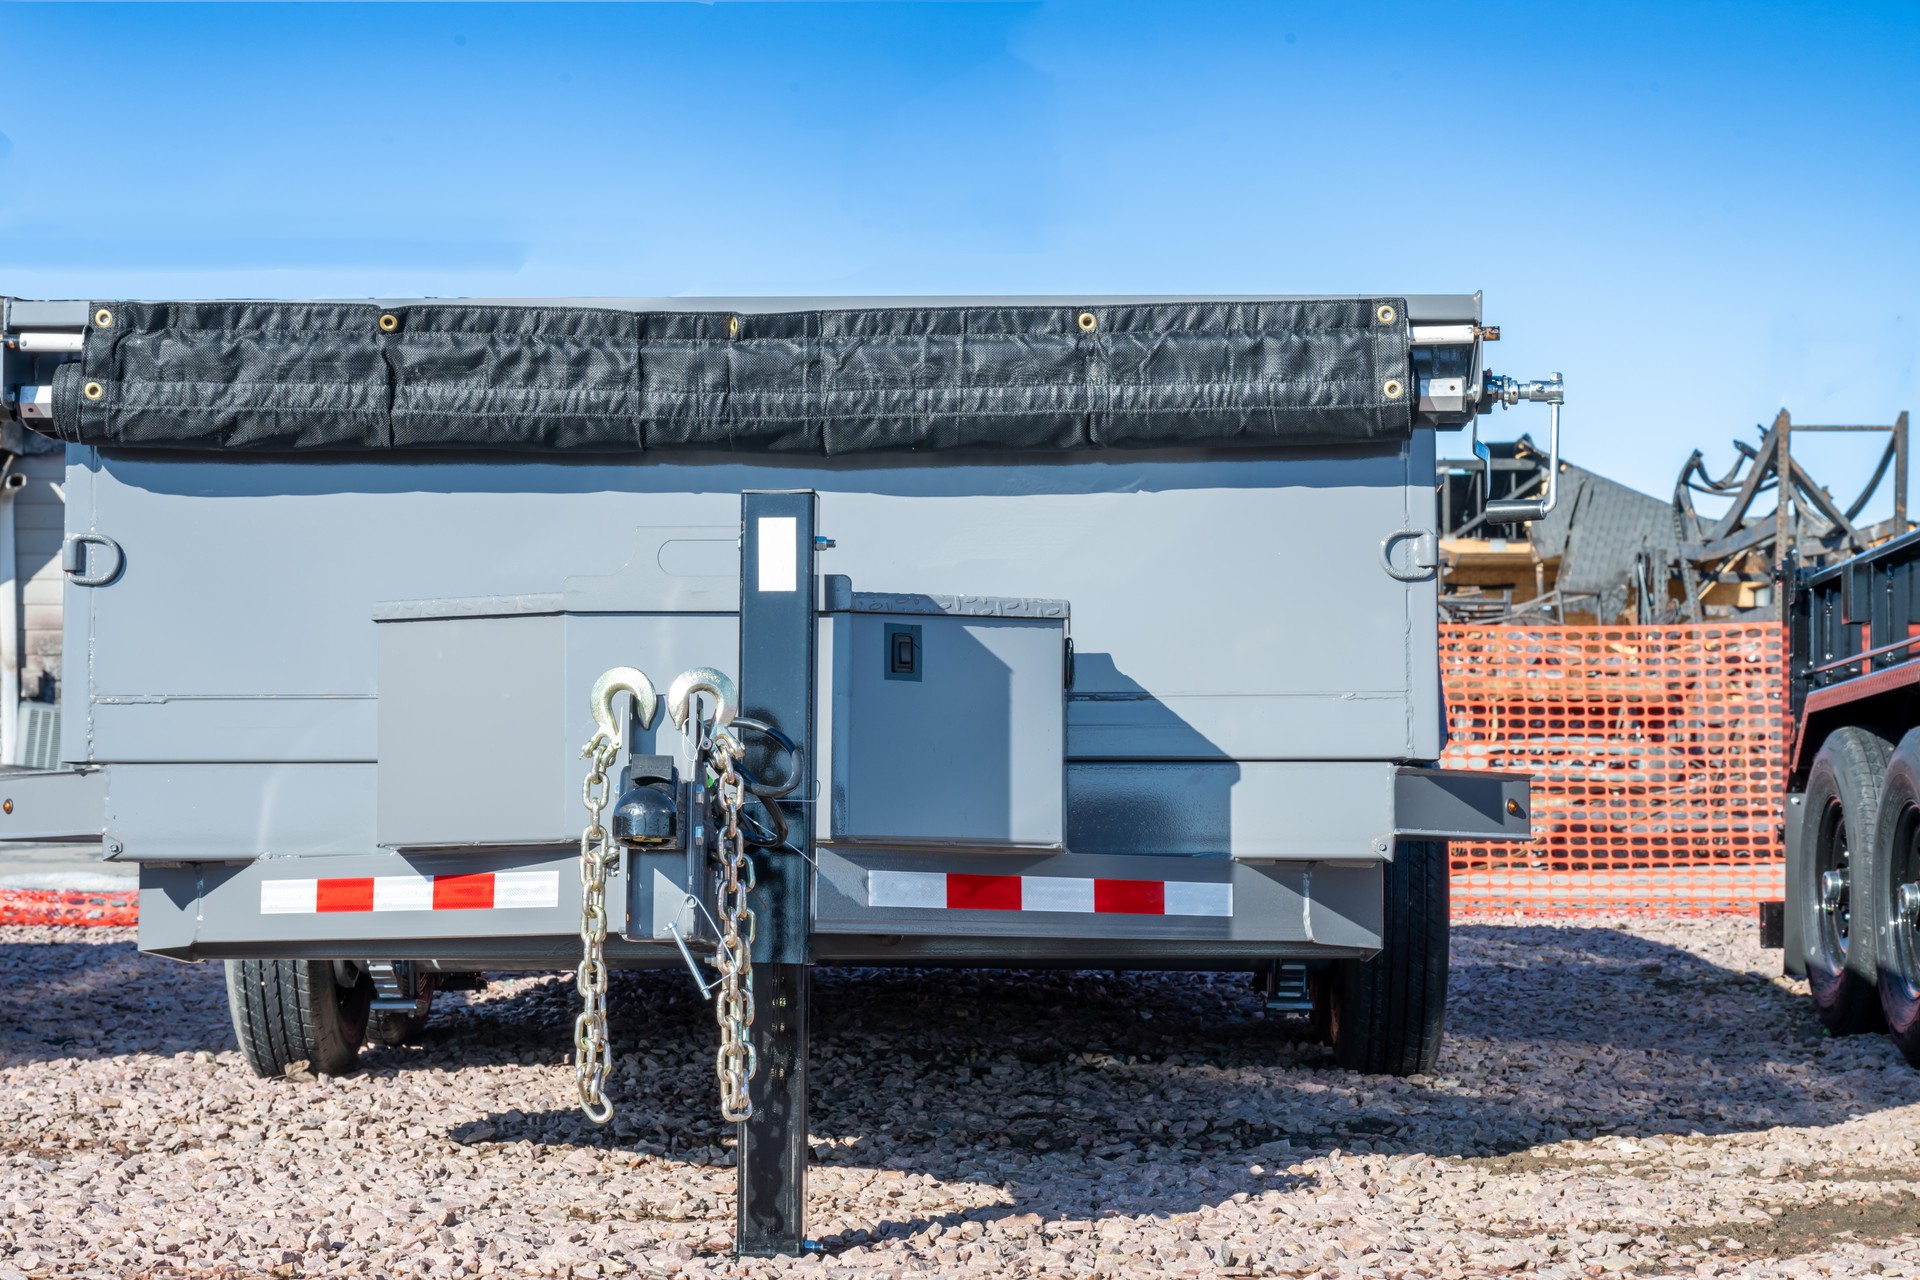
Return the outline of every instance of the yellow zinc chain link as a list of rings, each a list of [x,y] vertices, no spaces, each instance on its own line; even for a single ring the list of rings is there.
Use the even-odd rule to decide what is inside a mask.
[[[574,1029],[576,1083],[580,1109],[593,1124],[605,1125],[613,1118],[614,1109],[604,1090],[611,1068],[606,1009],[608,974],[603,954],[608,930],[605,895],[606,877],[615,853],[601,816],[609,800],[610,785],[607,774],[620,746],[618,739],[600,732],[582,753],[592,761],[582,792],[589,819],[580,841],[580,875],[582,890],[582,916],[580,930],[583,951],[575,982],[583,1005]]]
[[[715,778],[715,793],[724,815],[724,825],[717,833],[722,875],[716,905],[721,934],[713,962],[721,975],[715,1013],[721,1036],[716,1058],[716,1074],[720,1085],[722,1118],[729,1122],[742,1122],[754,1114],[748,1087],[758,1067],[749,1032],[755,1017],[751,955],[755,918],[748,899],[755,885],[755,872],[746,851],[740,820],[746,787],[734,764],[745,752],[738,739],[723,728],[714,728],[707,742],[706,761]]]
[[[652,723],[658,700],[648,676],[634,667],[616,667],[605,672],[595,683],[589,697],[596,729],[580,755],[591,762],[583,788],[583,801],[590,818],[581,835],[579,869],[582,893],[581,926],[582,957],[575,978],[582,1005],[574,1030],[576,1084],[579,1104],[586,1117],[597,1126],[609,1123],[615,1111],[604,1090],[612,1068],[606,1008],[608,974],[603,950],[608,933],[606,882],[617,852],[602,818],[612,791],[608,774],[625,742],[616,702],[623,693],[633,698],[633,719],[642,730]]]
[[[720,975],[715,1013],[721,1036],[715,1062],[724,1120],[741,1122],[753,1115],[749,1087],[758,1065],[749,1033],[754,1020],[751,950],[756,921],[748,899],[756,880],[740,821],[747,787],[734,763],[745,755],[742,743],[722,725],[702,723],[696,756],[709,774],[724,823],[715,835],[722,875],[716,903],[720,931],[713,962]],[[643,724],[651,720],[653,694],[642,673],[624,667],[607,673],[594,687],[594,708],[599,727],[581,754],[591,762],[583,788],[583,802],[590,816],[580,840],[582,958],[575,978],[582,1005],[574,1027],[577,1096],[584,1115],[595,1124],[609,1123],[615,1111],[604,1090],[612,1067],[605,1006],[609,978],[603,951],[607,934],[606,881],[617,851],[602,818],[612,791],[608,774],[622,746],[622,736],[612,713],[612,695],[624,688],[640,700]],[[682,694],[679,686],[690,677],[709,678],[732,692],[724,677],[700,668],[675,683],[676,716],[689,731],[690,692]]]

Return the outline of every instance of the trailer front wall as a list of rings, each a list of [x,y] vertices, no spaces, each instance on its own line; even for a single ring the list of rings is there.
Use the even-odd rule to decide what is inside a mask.
[[[379,743],[423,726],[382,722],[377,617],[451,601],[506,601],[495,612],[555,613],[560,639],[517,644],[497,619],[499,650],[439,724],[451,759],[417,803],[501,803],[484,761],[526,749],[516,706],[550,727],[551,766],[523,781],[516,843],[572,838],[591,675],[616,658],[647,670],[662,688],[685,663],[734,666],[740,491],[816,488],[822,529],[838,543],[820,562],[860,590],[1057,598],[1071,602],[1075,663],[1066,705],[1069,809],[1076,776],[1101,793],[1104,768],[1165,767],[1166,775],[1127,781],[1174,813],[1166,828],[1213,832],[1213,848],[1144,849],[1123,833],[1114,852],[1235,854],[1270,847],[1275,833],[1235,828],[1261,807],[1241,790],[1264,771],[1317,761],[1433,760],[1440,750],[1433,574],[1416,562],[1434,523],[1432,432],[1398,445],[1244,453],[1145,454],[745,466],[735,462],[303,459],[299,463],[70,451],[68,531],[111,538],[123,562],[106,586],[73,588],[66,623],[70,664],[62,758],[109,767],[107,831],[128,859],[243,860],[266,854],[362,854],[373,850],[381,780]],[[1382,855],[1369,841],[1324,855]],[[1322,795],[1328,813],[1367,796]],[[676,737],[663,718],[654,731],[664,752]],[[1353,824],[1384,833],[1390,812]]]

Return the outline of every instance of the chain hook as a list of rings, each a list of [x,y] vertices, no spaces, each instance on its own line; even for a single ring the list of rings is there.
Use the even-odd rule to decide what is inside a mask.
[[[681,673],[670,685],[667,697],[668,712],[677,728],[685,729],[694,710],[694,697],[703,692],[715,702],[710,726],[716,730],[731,724],[739,705],[737,689],[730,677],[715,669],[699,667]]]
[[[589,696],[596,731],[582,752],[583,758],[591,758],[604,743],[617,751],[622,744],[623,731],[615,710],[616,699],[620,693],[630,694],[635,700],[638,724],[643,729],[650,728],[655,716],[659,701],[651,681],[643,672],[631,667],[616,667],[605,672],[595,683]]]

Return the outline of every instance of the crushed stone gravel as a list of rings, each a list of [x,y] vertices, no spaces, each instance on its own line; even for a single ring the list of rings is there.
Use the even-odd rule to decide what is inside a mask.
[[[683,973],[619,974],[614,983],[617,1125],[597,1131],[570,1109],[571,981],[550,975],[501,977],[479,994],[441,996],[425,1045],[365,1051],[356,1076],[258,1081],[234,1051],[220,965],[183,966],[137,954],[128,930],[0,928],[0,1280],[47,1276],[682,1276],[1017,1277],[1920,1276],[1920,1078],[1881,1036],[1829,1039],[1746,920],[1457,924],[1447,1046],[1435,1076],[1402,1080],[1342,1074],[1296,1019],[1267,1019],[1243,975],[825,970],[816,982],[812,1216],[824,1252],[804,1259],[732,1260],[730,1137],[716,1117],[711,1018]]]

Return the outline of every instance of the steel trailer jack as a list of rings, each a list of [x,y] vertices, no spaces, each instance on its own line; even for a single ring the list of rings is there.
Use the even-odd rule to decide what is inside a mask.
[[[738,1128],[736,1251],[739,1256],[764,1257],[805,1252],[806,1167],[808,1152],[808,1042],[815,823],[811,785],[804,783],[787,798],[765,802],[786,820],[786,840],[752,851],[757,886],[752,958],[757,984],[750,1042],[758,1068],[750,1082],[751,1115]],[[739,686],[745,715],[782,732],[796,744],[795,765],[815,759],[816,615],[818,596],[815,568],[817,495],[803,492],[745,492],[742,502]]]
[[[738,1122],[736,1256],[771,1257],[805,1252],[805,1180],[808,1149],[807,1072],[815,823],[807,768],[815,753],[817,584],[814,565],[817,494],[801,491],[742,494],[738,685],[717,669],[696,667],[672,681],[665,704],[693,754],[688,804],[692,885],[705,881],[708,853],[717,861],[718,920],[694,892],[684,898],[712,930],[718,979],[706,981],[677,923],[664,925],[704,1001],[714,1001],[722,1038],[716,1061],[723,1119]],[[666,756],[635,756],[624,772],[609,829],[602,824],[613,757],[636,744],[659,703],[647,676],[636,668],[619,667],[600,677],[590,696],[597,729],[583,753],[593,762],[585,791],[590,820],[581,842],[585,909],[579,987],[585,1003],[575,1030],[581,1109],[596,1125],[610,1122],[614,1111],[601,1086],[610,1070],[605,1007],[606,886],[616,842],[625,856],[673,844],[676,830],[672,764]],[[622,694],[633,695],[633,718],[623,736],[613,702]],[[743,806],[749,794],[765,807],[750,834]],[[781,781],[768,781],[768,753],[786,755]],[[752,731],[752,745],[729,729]]]

